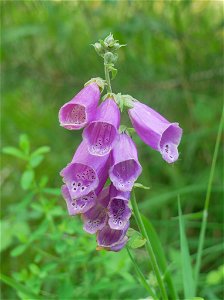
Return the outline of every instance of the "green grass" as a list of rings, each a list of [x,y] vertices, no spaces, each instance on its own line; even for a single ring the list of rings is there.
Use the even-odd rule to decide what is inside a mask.
[[[1,1],[1,57],[2,71],[1,88],[1,119],[2,147],[18,147],[19,135],[28,134],[30,147],[24,137],[20,140],[20,154],[9,148],[2,153],[1,184],[2,207],[1,212],[1,228],[2,282],[1,299],[14,299],[38,298],[51,299],[139,299],[148,297],[149,289],[157,293],[159,289],[144,248],[129,251],[136,262],[134,266],[126,250],[116,253],[95,251],[95,238],[83,232],[80,217],[70,218],[67,214],[65,202],[60,195],[61,179],[58,172],[70,161],[73,152],[81,140],[80,132],[67,131],[59,126],[57,114],[60,106],[73,97],[91,77],[104,76],[103,64],[90,45],[111,32],[127,47],[119,49],[118,74],[113,83],[113,91],[131,95],[157,110],[171,121],[177,121],[183,129],[183,137],[180,147],[180,159],[172,166],[162,161],[160,154],[150,149],[134,135],[139,151],[139,159],[145,170],[138,181],[151,190],[136,189],[136,199],[149,237],[154,246],[157,261],[168,296],[172,293],[171,279],[179,299],[184,299],[188,287],[183,288],[181,267],[187,256],[197,277],[197,296],[210,300],[223,299],[222,253],[223,249],[223,157],[221,147],[216,151],[216,164],[215,169],[213,156],[222,108],[223,98],[223,17],[221,1]],[[200,233],[206,194],[210,201],[208,218],[198,252]],[[179,194],[181,201],[182,217],[179,217],[177,198]],[[43,152],[32,154],[38,147],[49,146]],[[185,275],[188,279],[192,272],[185,268]],[[208,183],[212,164],[212,183]],[[133,219],[131,226],[136,229],[136,225]]]

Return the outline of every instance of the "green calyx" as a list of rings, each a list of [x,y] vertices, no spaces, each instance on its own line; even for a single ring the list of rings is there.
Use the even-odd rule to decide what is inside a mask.
[[[102,93],[105,87],[106,83],[107,82],[103,79],[99,77],[95,78],[93,78],[89,80],[89,81],[84,84],[84,86],[86,86],[92,83],[96,83],[97,84],[99,88],[101,93]]]

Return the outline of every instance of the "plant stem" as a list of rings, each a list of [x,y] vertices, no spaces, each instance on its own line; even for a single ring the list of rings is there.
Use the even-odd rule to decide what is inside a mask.
[[[161,293],[162,299],[164,300],[168,300],[168,298],[164,284],[163,280],[161,276],[160,272],[156,259],[154,252],[152,247],[146,230],[142,219],[140,214],[136,200],[135,193],[133,189],[132,194],[131,201],[134,215],[136,220],[136,222],[142,235],[146,240],[146,242],[145,246],[148,253],[151,261],[151,265],[154,271]]]
[[[107,85],[107,91],[108,93],[112,93],[111,83],[110,80],[110,76],[108,68],[108,66],[105,62],[104,60],[104,66],[105,78]]]
[[[158,299],[154,293],[150,286],[147,282],[144,276],[138,266],[128,247],[128,245],[126,248],[129,256],[135,268],[136,272],[137,273],[142,284],[149,293],[152,298],[156,300]]]
[[[200,271],[201,263],[202,253],[204,242],[205,234],[207,223],[208,210],[209,206],[212,187],[212,182],[213,182],[216,164],[219,149],[221,138],[222,131],[222,127],[224,122],[224,105],[223,108],[219,126],[216,140],[215,147],[213,155],[211,168],[209,177],[208,184],[205,201],[203,213],[202,223],[200,232],[198,249],[197,252],[196,264],[195,269],[195,285],[197,288],[197,284],[198,276]]]

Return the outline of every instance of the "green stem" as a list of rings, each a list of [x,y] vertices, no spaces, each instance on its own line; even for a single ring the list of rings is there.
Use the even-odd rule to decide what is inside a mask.
[[[132,255],[128,247],[128,245],[126,248],[129,256],[135,268],[135,269],[140,281],[145,288],[149,293],[152,298],[156,300],[158,299],[149,285],[146,280],[140,269],[137,264],[136,261]]]
[[[104,61],[104,66],[105,78],[107,85],[107,91],[108,93],[112,93],[111,83],[110,80],[110,76],[108,68],[108,66]]]
[[[220,145],[222,131],[222,127],[224,122],[224,106],[223,108],[222,115],[221,117],[217,135],[214,152],[213,155],[211,168],[209,178],[208,184],[205,201],[203,213],[202,223],[200,232],[198,249],[197,252],[196,264],[195,269],[195,285],[197,288],[197,284],[198,276],[200,271],[202,254],[203,246],[204,244],[205,234],[207,223],[208,210],[209,206],[211,193],[212,189],[212,184],[214,177],[215,170],[218,153]]]
[[[168,300],[168,298],[164,284],[163,280],[161,276],[160,272],[153,249],[150,242],[149,238],[142,219],[140,214],[136,200],[134,189],[132,193],[131,202],[132,206],[134,215],[136,220],[136,222],[142,235],[146,240],[146,242],[145,246],[150,258],[151,264],[152,267],[154,272],[157,279],[158,284],[161,292],[162,299],[164,300]]]

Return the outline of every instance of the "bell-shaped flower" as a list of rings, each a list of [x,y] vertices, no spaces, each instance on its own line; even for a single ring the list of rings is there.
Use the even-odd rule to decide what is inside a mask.
[[[66,202],[69,215],[74,215],[84,213],[90,210],[96,203],[96,199],[97,197],[95,191],[92,191],[88,194],[77,199],[72,199],[67,186],[65,185],[63,185],[61,189],[62,193],[63,196]]]
[[[118,107],[114,100],[108,97],[98,108],[94,120],[84,129],[83,134],[83,138],[87,141],[89,148],[89,152],[94,155],[101,156],[107,155],[111,150],[115,142],[120,122],[120,112]]]
[[[72,100],[64,104],[59,111],[59,121],[61,126],[67,129],[72,130],[77,130],[82,128],[92,121],[95,115],[97,107],[100,97],[100,89],[96,82],[92,82],[84,87]]]
[[[160,152],[164,160],[169,163],[173,163],[178,159],[179,155],[178,150],[178,146],[180,142],[182,134],[182,129],[180,128],[178,123],[171,123],[158,113],[149,107],[137,101],[132,101],[133,108],[129,109],[129,116],[135,130],[142,140],[148,145],[154,149]]]
[[[66,186],[67,186],[72,199],[80,198],[87,195],[92,191],[96,189],[100,191],[103,187],[108,177],[109,159],[110,161],[109,155],[98,157],[91,155],[88,150],[87,143],[84,141],[82,141],[75,153],[71,163],[68,164],[60,173]]]
[[[112,251],[118,251],[122,249],[125,245],[127,241],[127,239],[125,236],[130,224],[129,222],[128,222],[123,230],[119,230],[111,229],[109,225],[107,225],[101,230],[97,232],[97,238],[98,248],[96,249],[104,249]]]
[[[112,151],[112,165],[109,171],[110,178],[114,185],[118,190],[125,191],[131,191],[132,188],[135,182],[142,171],[142,168],[138,160],[138,156],[137,151],[135,144],[129,136],[125,133],[121,133],[118,137],[116,144]]]
[[[107,207],[109,203],[110,197],[110,188],[109,186],[105,188],[99,193],[99,194],[97,198],[96,204],[89,210],[85,213],[82,216],[84,224],[83,229],[87,232],[91,234],[93,234],[102,229],[106,224],[108,219],[107,212]]]
[[[122,192],[118,190],[112,185],[111,184],[110,193],[110,201],[108,207],[108,217],[109,215],[108,223],[109,225],[112,229],[121,230],[125,228],[131,216],[131,210],[128,205],[130,196],[130,192]]]

